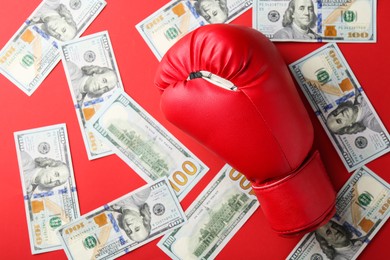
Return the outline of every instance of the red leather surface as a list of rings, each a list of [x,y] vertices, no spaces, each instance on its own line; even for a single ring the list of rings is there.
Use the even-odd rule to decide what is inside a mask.
[[[312,146],[313,140],[313,131],[311,123],[285,64],[274,45],[263,35],[257,31],[246,26],[217,24],[202,27],[185,36],[168,51],[162,60],[156,74],[156,87],[162,91],[161,107],[168,120],[202,143],[243,174],[258,187],[264,184],[271,187],[259,188],[257,194],[261,203],[266,205],[264,213],[275,231],[285,236],[312,229],[325,219],[331,218],[328,214],[335,200],[335,193],[330,182],[323,178],[324,168],[315,166],[321,164],[319,156],[307,165],[302,166]],[[226,90],[212,84],[202,78],[187,80],[188,74],[198,71],[208,71],[233,83],[237,87],[236,91]],[[279,185],[277,179],[286,177],[293,172],[296,177],[291,185]]]
[[[63,250],[39,255],[31,255],[15,146],[12,132],[21,130],[65,122],[67,126],[78,193],[81,213],[84,214],[145,184],[145,182],[117,156],[112,156],[93,161],[88,161],[65,75],[60,63],[30,98],[0,74],[0,142],[0,166],[2,177],[0,184],[1,211],[0,232],[0,259],[67,259]],[[110,36],[125,89],[130,95],[205,163],[210,167],[210,171],[186,197],[182,202],[183,208],[186,209],[224,164],[222,160],[166,120],[160,109],[160,95],[153,83],[158,61],[135,29],[135,25],[168,2],[168,0],[131,1],[127,0],[107,0],[107,6],[86,31],[86,35],[105,30],[109,31]],[[390,61],[387,54],[390,41],[388,11],[390,7],[390,1],[378,1],[378,42],[374,44],[338,44],[341,50],[386,127],[390,128],[389,100],[390,94],[387,77]],[[297,244],[301,236],[286,239],[279,236],[270,228],[262,211],[258,210],[231,240],[216,258],[221,260],[240,259],[284,259]],[[324,165],[337,191],[350,176],[345,168],[302,93],[298,91],[309,113],[314,129],[314,147],[320,151]],[[2,48],[41,1],[37,0],[21,1],[9,1],[1,0],[0,17],[0,48]],[[387,222],[360,255],[359,259],[388,259],[388,240],[390,236],[390,226]],[[323,43],[277,43],[276,46],[287,64],[293,62],[323,45]],[[119,259],[169,259],[156,245],[157,239]],[[371,162],[367,166],[390,183],[390,153]],[[252,11],[250,10],[231,23],[252,26]]]
[[[184,37],[168,51],[163,58],[156,74],[156,84],[159,89],[165,89],[161,101],[162,110],[171,122],[177,125],[218,154],[238,170],[246,174],[249,180],[260,183],[267,179],[284,176],[299,166],[307,155],[312,145],[313,133],[311,123],[299,97],[285,63],[272,43],[264,36],[256,30],[244,26],[216,24],[202,27]],[[204,79],[198,78],[187,81],[188,74],[201,70],[211,72],[235,84],[237,91],[224,90],[212,84],[206,84]]]
[[[283,236],[292,236],[313,231],[330,220],[336,212],[335,205],[335,192],[323,165],[318,150],[308,160],[307,162],[295,172],[276,182],[263,186],[253,186],[254,192],[257,194],[264,214],[267,218],[272,228],[279,234]]]

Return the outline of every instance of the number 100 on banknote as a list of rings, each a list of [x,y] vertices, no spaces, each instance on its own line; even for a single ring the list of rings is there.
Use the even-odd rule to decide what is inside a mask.
[[[363,42],[372,43],[376,42],[377,35],[376,28],[376,0],[339,0],[335,1],[327,0],[307,0],[303,1],[287,0],[255,0],[253,4],[253,27],[260,31],[273,41],[326,42],[344,42],[359,43]]]
[[[208,167],[170,133],[128,95],[122,90],[118,90],[105,103],[88,123],[87,126],[95,135],[109,145],[113,151],[143,178],[147,182],[151,182],[163,177],[167,176],[180,201],[187,194],[204,175],[208,171]]]

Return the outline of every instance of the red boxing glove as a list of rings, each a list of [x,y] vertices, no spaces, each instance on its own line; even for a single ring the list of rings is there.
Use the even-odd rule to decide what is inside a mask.
[[[252,182],[252,186],[260,202],[263,211],[273,229],[280,235],[287,236],[309,232],[326,223],[335,214],[335,192],[326,173],[318,152],[312,151],[313,133],[311,122],[297,92],[286,65],[274,45],[261,33],[249,27],[224,24],[214,24],[201,27],[180,39],[164,56],[157,70],[155,81],[156,86],[162,91],[161,108],[167,119],[185,132],[192,136],[222,158],[233,167],[242,173]]]

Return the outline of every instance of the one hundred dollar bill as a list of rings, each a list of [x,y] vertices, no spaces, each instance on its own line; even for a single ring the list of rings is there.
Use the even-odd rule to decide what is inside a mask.
[[[375,43],[377,38],[376,27],[376,0],[341,0],[337,1],[323,0],[254,0],[253,7],[253,27],[261,32],[273,41],[328,42],[368,42]]]
[[[125,254],[145,244],[169,231],[182,225],[186,222],[186,217],[175,194],[172,189],[167,178],[161,178],[99,208],[60,228],[58,232],[64,249],[69,259],[78,259],[82,260],[87,259],[113,259]]]
[[[190,32],[201,26],[212,23],[228,23],[252,7],[252,0],[231,0],[209,1],[187,1],[175,0],[168,3],[135,26],[159,61],[172,45],[185,35]]]
[[[88,123],[87,127],[101,139],[111,146],[113,151],[142,177],[145,181],[150,182],[159,179],[160,177],[167,176],[180,201],[204,175],[208,171],[208,167],[183,145],[159,123],[129,96],[124,92],[118,89]]]
[[[312,107],[327,134],[347,169],[350,172],[388,152],[390,148],[389,134],[353,73],[338,47],[335,43],[329,43],[288,66]]]
[[[64,43],[60,48],[64,68],[68,82],[71,94],[81,130],[88,157],[91,160],[112,154],[110,147],[106,145],[90,131],[86,127],[86,123],[110,96],[118,88],[123,89],[122,83],[108,32],[104,31],[83,37]]]
[[[20,28],[0,52],[0,72],[26,94],[30,96],[39,86],[60,60],[59,43],[79,37],[102,10],[107,3],[103,0],[44,0],[27,19]]]
[[[346,259],[344,260],[356,259],[366,246],[370,243],[374,236],[386,222],[390,215],[390,185],[366,167],[362,167],[355,172],[341,189],[338,194],[336,201],[336,215],[326,224],[315,231],[305,235],[287,258],[288,260],[334,259]]]
[[[61,244],[56,232],[61,226],[72,221],[80,216],[76,187],[67,133],[65,124],[61,124],[17,132],[14,133],[24,199],[31,249],[32,253],[36,254],[61,249]]]
[[[232,168],[228,165],[225,165],[204,190],[185,212],[189,221],[184,225],[167,234],[159,241],[158,246],[172,259],[192,260],[201,259],[214,259],[216,256],[256,210],[260,205],[251,187],[251,183],[243,175]]]

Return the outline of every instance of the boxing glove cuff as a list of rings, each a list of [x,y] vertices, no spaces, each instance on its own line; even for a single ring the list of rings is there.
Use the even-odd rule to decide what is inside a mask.
[[[335,192],[322,163],[319,153],[315,152],[306,163],[291,174],[279,180],[260,185],[252,182],[253,189],[259,200],[263,211],[271,226],[279,235],[286,236],[291,236],[312,231],[328,221],[335,213]]]

